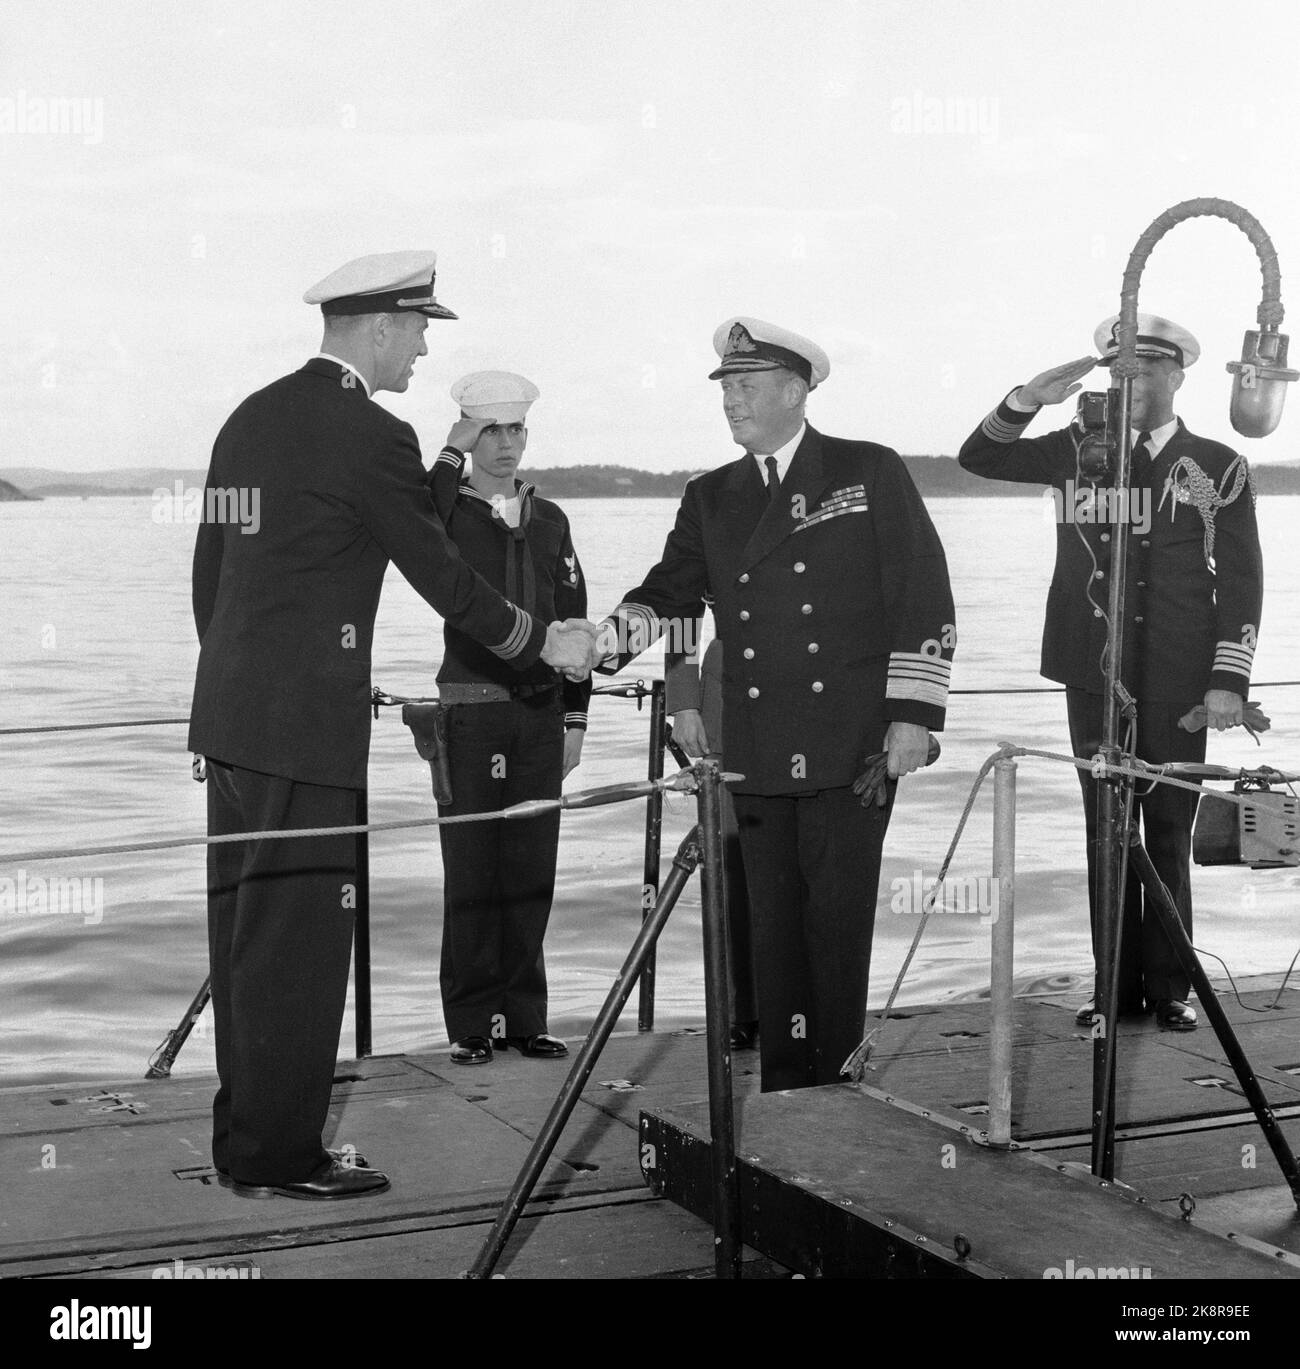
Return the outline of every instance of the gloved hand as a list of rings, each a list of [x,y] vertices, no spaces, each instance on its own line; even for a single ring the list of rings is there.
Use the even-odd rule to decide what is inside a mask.
[[[1242,714],[1242,724],[1252,733],[1261,733],[1271,729],[1271,719],[1262,713],[1257,702],[1252,701],[1245,703]],[[1197,705],[1181,718],[1178,725],[1183,730],[1192,732],[1205,728],[1207,721],[1207,709],[1204,703]]]
[[[887,803],[887,786],[898,782],[888,777],[888,753],[878,752],[866,757],[864,770],[853,784],[853,792],[861,797],[862,807],[870,807],[873,803],[882,809]],[[931,734],[929,738],[929,748],[925,762],[926,766],[933,764],[942,751],[938,739]]]

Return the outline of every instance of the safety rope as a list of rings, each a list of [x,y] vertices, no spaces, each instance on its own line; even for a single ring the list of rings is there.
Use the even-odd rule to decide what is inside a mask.
[[[930,891],[924,896],[920,919],[908,951],[877,1021],[846,1059],[839,1073],[855,1083],[861,1082],[879,1034],[887,1021],[919,945],[983,782],[997,761],[1022,757],[1039,758],[1067,764],[1092,773],[1097,766],[1097,778],[1117,775],[1184,789],[1201,796],[1206,793],[1202,785],[1164,773],[1164,767],[1139,763],[1135,765],[1106,763],[1100,768],[1096,760],[1004,743],[980,766],[938,874]],[[1214,792],[1216,799],[1243,807],[1257,802],[1257,794],[1225,794]]]
[[[348,835],[487,821],[527,819],[558,809],[575,809],[597,806],[644,797],[654,789],[687,791],[692,783],[689,773],[679,774],[664,779],[632,781],[576,792],[553,799],[527,800],[501,810],[406,820],[335,826],[242,832],[94,846],[52,848],[45,850],[0,854],[0,866],[59,859],[244,842]],[[724,782],[742,777],[724,773],[718,777]]]
[[[998,750],[983,763],[972,786],[953,836],[932,889],[925,895],[917,929],[876,1026],[869,1031],[841,1067],[840,1075],[848,1075],[852,1082],[860,1082],[863,1077],[876,1037],[886,1022],[917,950],[935,903],[983,782],[994,765],[1011,751],[1007,744],[1002,744]]]
[[[190,720],[186,718],[145,719],[100,723],[31,727],[24,727],[0,729],[0,736],[13,735],[27,735],[140,727],[187,724]]]
[[[189,724],[189,717],[144,719],[111,722],[33,727],[0,728],[0,736],[33,735],[70,732]],[[1065,693],[1065,686],[1044,686],[995,689],[954,689],[949,691],[949,696],[986,696]],[[639,685],[620,685],[593,688],[593,693],[631,698],[648,697],[650,691]],[[1300,686],[1300,679],[1254,683],[1251,690],[1258,689]],[[401,696],[387,696],[397,702],[403,702]]]

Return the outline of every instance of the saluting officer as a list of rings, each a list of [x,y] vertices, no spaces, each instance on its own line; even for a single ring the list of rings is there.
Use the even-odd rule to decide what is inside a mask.
[[[188,745],[207,758],[208,829],[212,835],[354,824],[358,789],[365,787],[370,725],[370,661],[375,616],[389,560],[429,604],[509,671],[528,670],[540,658],[579,670],[590,657],[590,640],[510,603],[460,558],[434,512],[413,429],[371,399],[377,390],[406,391],[430,319],[457,318],[434,298],[435,253],[416,251],[372,255],[349,262],[305,293],[325,317],[320,355],[244,400],[215,440],[206,487],[260,491],[260,527],[206,521],[198,531],[193,564],[193,608],[200,644]],[[223,1182],[245,1197],[350,1198],[387,1189],[387,1175],[362,1165],[347,1166],[322,1146],[346,993],[355,908],[355,840],[351,835],[220,843],[208,848],[208,928],[219,1088],[213,1104],[213,1162]]]
[[[733,787],[752,917],[764,1091],[833,1082],[862,1033],[882,843],[892,804],[863,806],[851,788],[868,755],[887,750],[890,777],[905,775],[926,763],[929,730],[943,725],[955,633],[953,604],[942,545],[899,455],[883,445],[822,436],[804,420],[806,397],[830,372],[825,351],[805,337],[751,317],[725,320],[714,336],[725,417],[743,456],[689,482],[660,562],[601,626],[596,645],[619,668],[668,627],[686,633],[709,599],[723,650],[723,755],[726,768],[744,775]]]
[[[1207,723],[1219,730],[1241,722],[1260,620],[1262,573],[1253,481],[1245,459],[1220,443],[1194,435],[1174,413],[1174,397],[1201,349],[1187,329],[1157,315],[1138,314],[1138,374],[1132,382],[1132,489],[1096,491],[1077,473],[1077,430],[1068,427],[1035,439],[1021,436],[1039,408],[1072,396],[1098,360],[1090,356],[1052,368],[1011,392],[964,443],[958,458],[963,468],[990,478],[1050,486],[1058,503],[1057,552],[1043,632],[1041,674],[1065,685],[1072,750],[1078,757],[1094,757],[1101,744],[1110,549],[1116,517],[1133,522],[1128,559],[1122,681],[1136,700],[1136,756],[1153,763],[1204,761],[1207,734],[1190,713],[1203,703]],[[1118,1005],[1123,1013],[1154,1012],[1162,1029],[1195,1030],[1198,1017],[1186,1001],[1190,986],[1155,915],[1144,917],[1142,886],[1130,866],[1125,890]],[[1190,849],[1196,797],[1187,791],[1157,784],[1135,798],[1149,855],[1191,936]],[[1091,919],[1095,946],[1098,786],[1088,770],[1079,770],[1085,805]],[[1097,327],[1093,340],[1106,365],[1118,354],[1117,314]],[[1080,1025],[1092,1024],[1095,1004],[1088,1001],[1076,1016]]]
[[[564,1042],[549,1034],[543,942],[553,898],[560,824],[559,810],[536,817],[438,827],[444,866],[444,912],[440,981],[453,1062],[469,1065],[486,1063],[511,1044],[527,1056],[558,1058],[568,1054]],[[431,480],[435,506],[459,552],[493,587],[542,620],[586,618],[586,586],[564,512],[516,475],[527,444],[526,415],[540,391],[522,375],[485,370],[462,377],[450,389],[462,412],[435,464]],[[542,662],[520,674],[450,622],[444,628],[444,657],[437,679],[446,717],[453,802],[438,808],[442,815],[495,811],[527,800],[559,798],[562,780],[580,761],[592,681],[563,679]]]

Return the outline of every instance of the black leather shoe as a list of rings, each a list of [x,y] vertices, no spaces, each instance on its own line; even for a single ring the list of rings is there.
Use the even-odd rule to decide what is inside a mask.
[[[487,1038],[480,1036],[470,1036],[454,1043],[449,1056],[454,1063],[465,1065],[473,1065],[490,1062],[492,1058],[492,1046]]]
[[[329,1149],[325,1152],[331,1159],[346,1167],[351,1167],[361,1169],[370,1169],[368,1159],[358,1153],[352,1156],[350,1162],[341,1149]],[[228,1171],[217,1169],[218,1183],[224,1187],[230,1188],[233,1182]]]
[[[1191,1031],[1196,1029],[1198,1025],[1197,1013],[1185,1002],[1171,999],[1157,1001],[1155,1007],[1156,1020],[1161,1029],[1176,1031]]]
[[[280,1196],[299,1199],[318,1200],[362,1197],[383,1192],[391,1186],[388,1176],[379,1170],[350,1167],[331,1157],[320,1165],[306,1180],[282,1184],[264,1185],[246,1184],[233,1179],[229,1180],[229,1187],[238,1197],[259,1199]]]
[[[568,1046],[561,1040],[544,1032],[531,1035],[506,1038],[507,1043],[517,1049],[526,1056],[557,1059],[568,1055]]]
[[[757,1048],[758,1038],[758,1021],[753,1021],[734,1023],[730,1029],[730,1043],[733,1049],[740,1050],[751,1050]]]
[[[1094,1020],[1098,1015],[1094,1000],[1089,1000],[1076,1012],[1074,1020],[1076,1024],[1082,1027],[1091,1027]],[[1121,1001],[1119,1005],[1119,1013],[1121,1017],[1141,1016],[1145,1011],[1140,1002],[1135,1005]]]

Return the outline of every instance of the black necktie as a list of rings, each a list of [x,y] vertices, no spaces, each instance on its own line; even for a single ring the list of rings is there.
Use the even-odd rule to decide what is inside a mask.
[[[772,455],[768,455],[763,459],[767,470],[767,486],[770,501],[775,501],[778,495],[780,479],[778,474],[776,458]]]
[[[1150,432],[1140,432],[1131,450],[1130,477],[1130,486],[1148,487],[1151,483],[1152,463],[1149,450]]]

